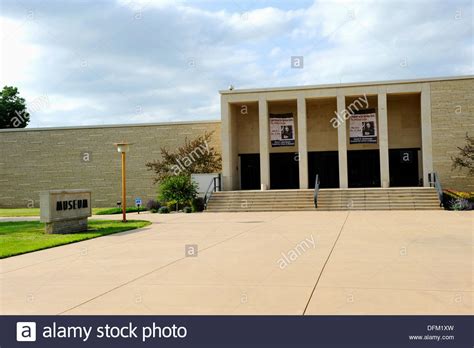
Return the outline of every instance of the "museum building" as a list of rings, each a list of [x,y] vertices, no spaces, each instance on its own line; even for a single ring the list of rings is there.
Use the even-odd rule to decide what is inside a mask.
[[[221,120],[42,128],[0,129],[0,207],[38,207],[40,191],[60,189],[89,189],[92,193],[92,207],[113,207],[121,196],[120,174],[121,162],[114,143],[125,141],[133,144],[127,157],[127,204],[131,205],[138,196],[143,202],[158,197],[153,174],[145,164],[160,158],[162,147],[173,149],[206,132],[212,132],[211,146],[222,153],[221,180],[209,203],[210,210],[238,211],[242,210],[314,209],[313,197],[320,189],[320,203],[327,202],[327,208],[343,209],[357,200],[360,208],[416,208],[422,194],[430,198],[418,207],[430,208],[440,206],[432,180],[436,172],[438,195],[440,187],[474,192],[474,181],[466,170],[452,169],[452,159],[466,143],[466,134],[474,135],[474,76],[452,77],[275,88],[221,90]]]
[[[223,190],[274,189],[302,189],[313,188],[318,174],[321,188],[406,187],[429,186],[429,173],[437,171],[442,181],[449,185],[457,181],[459,186],[472,186],[465,174],[451,172],[451,157],[463,143],[466,131],[473,133],[473,95],[474,85],[472,77],[454,77],[441,79],[428,79],[278,88],[270,88],[221,91],[221,113],[223,172]]]

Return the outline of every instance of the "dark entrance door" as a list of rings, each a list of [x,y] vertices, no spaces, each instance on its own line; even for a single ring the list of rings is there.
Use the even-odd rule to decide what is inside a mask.
[[[260,189],[260,158],[259,154],[239,154],[240,157],[241,189],[244,190]]]
[[[270,189],[295,189],[299,188],[299,168],[297,158],[297,154],[293,153],[270,153]]]
[[[321,188],[339,188],[339,178],[338,155],[338,151],[326,151],[324,152],[308,152],[308,172],[309,188],[314,188],[315,184],[315,177],[317,173],[319,175],[320,185]]]
[[[380,187],[380,165],[379,150],[352,150],[347,152],[348,160],[348,183],[349,187]]]
[[[395,187],[419,186],[418,163],[418,148],[412,148],[410,149],[389,149],[389,160],[390,182],[390,186]]]

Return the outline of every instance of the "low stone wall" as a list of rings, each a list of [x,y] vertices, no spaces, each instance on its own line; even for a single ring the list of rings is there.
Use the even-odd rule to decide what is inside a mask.
[[[127,205],[133,205],[135,197],[140,197],[144,204],[157,196],[157,189],[153,182],[154,173],[147,170],[145,163],[160,158],[160,148],[165,145],[171,149],[184,144],[186,136],[190,139],[202,134],[206,131],[214,131],[212,145],[221,150],[220,120],[206,122],[191,122],[143,125],[109,126],[40,129],[0,130],[0,207],[39,207],[39,192],[44,190],[65,189],[91,189],[93,207],[108,207],[115,206],[117,201],[121,200],[121,157],[113,144],[122,141],[133,143],[127,156]]]

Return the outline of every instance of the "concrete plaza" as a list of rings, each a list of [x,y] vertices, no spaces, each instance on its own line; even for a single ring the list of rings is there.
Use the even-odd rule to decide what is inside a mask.
[[[351,211],[347,212],[301,212],[160,214],[130,214],[129,218],[148,219],[154,223],[149,227],[0,260],[0,314],[297,314],[473,314],[473,251],[474,213],[441,211]],[[197,256],[187,256],[184,251],[197,245]]]

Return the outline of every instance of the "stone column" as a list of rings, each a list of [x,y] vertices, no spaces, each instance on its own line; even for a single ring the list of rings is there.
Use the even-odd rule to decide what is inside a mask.
[[[260,96],[258,101],[259,123],[259,139],[260,161],[260,173],[261,183],[266,189],[270,189],[270,167],[269,144],[269,129],[268,110],[268,106],[267,102],[266,97]]]
[[[380,169],[381,187],[390,187],[389,160],[388,130],[387,105],[387,95],[385,89],[384,89],[379,92],[378,97],[378,117],[379,147],[380,165]]]
[[[338,149],[339,171],[339,188],[348,188],[347,155],[347,143],[346,126],[347,120],[338,126],[337,130],[338,132]],[[344,117],[345,113],[345,96],[339,92],[337,94],[337,112],[340,117]]]
[[[299,189],[308,189],[308,161],[307,138],[307,126],[306,105],[306,101],[304,96],[298,96],[297,103],[298,134],[299,170]],[[311,179],[314,180],[314,178]]]
[[[233,190],[233,175],[234,167],[233,169],[232,132],[232,128],[230,104],[228,102],[225,97],[221,97],[221,121],[222,119],[221,128],[222,150],[222,162],[223,190]]]
[[[423,184],[425,187],[429,187],[428,174],[433,171],[432,146],[432,140],[431,117],[431,105],[430,84],[426,83],[422,85],[421,98],[421,129],[422,151],[423,175]]]

